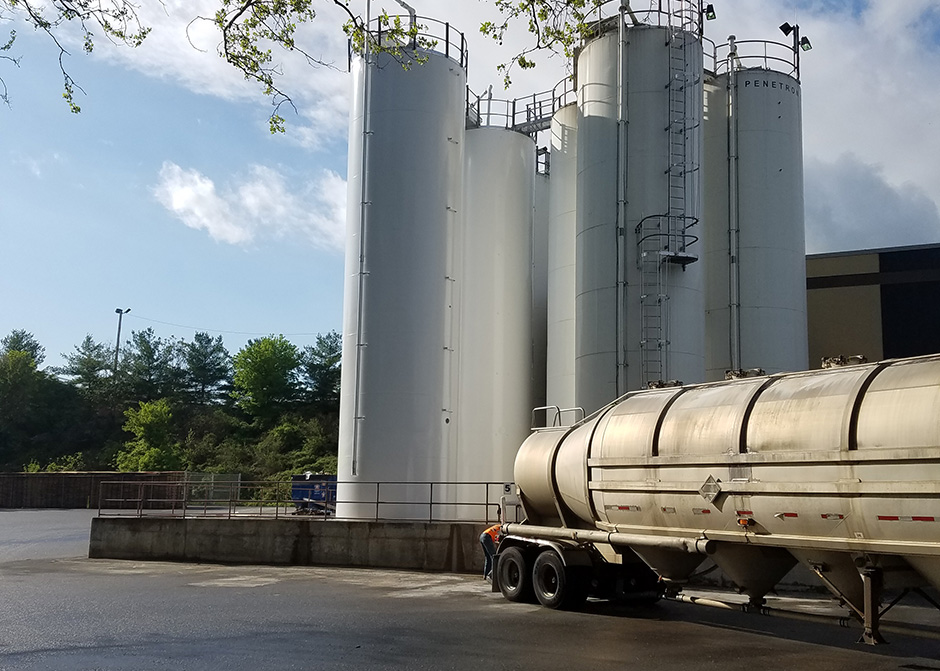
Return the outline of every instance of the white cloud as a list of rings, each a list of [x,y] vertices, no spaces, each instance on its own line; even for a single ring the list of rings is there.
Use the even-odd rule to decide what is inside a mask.
[[[174,82],[195,93],[257,105],[259,109],[258,122],[262,126],[271,110],[271,100],[263,95],[260,84],[249,81],[218,55],[220,36],[213,23],[200,17],[212,17],[219,5],[218,0],[162,0],[158,3],[143,3],[138,10],[142,24],[153,29],[141,46],[133,49],[99,40],[93,57],[154,77]],[[274,50],[275,66],[284,74],[278,84],[293,100],[298,113],[295,117],[289,106],[282,107],[281,112],[295,133],[287,136],[289,140],[311,149],[321,149],[332,142],[345,140],[349,90],[346,38],[342,30],[342,12],[324,2],[314,22],[298,27],[297,44],[323,64],[310,64],[301,53]]]
[[[863,163],[857,156],[846,154],[829,163],[813,158],[805,162],[805,204],[808,253],[862,249],[932,243],[940,241],[940,211],[935,203],[922,188],[912,183],[893,186],[887,182],[882,167]]]
[[[940,242],[937,210],[940,205],[940,136],[940,89],[932,85],[940,72],[940,5],[934,0],[881,0],[826,2],[807,0],[769,2],[765,0],[722,0],[717,6],[720,20],[705,24],[710,37],[722,43],[730,32],[740,39],[787,40],[776,27],[785,21],[799,24],[803,35],[810,38],[814,49],[801,54],[801,67],[807,239],[808,252],[819,252]]]
[[[346,184],[340,176],[329,170],[322,170],[317,178],[305,185],[292,185],[278,170],[265,166],[253,166],[248,174],[219,190],[211,179],[192,169],[187,170],[171,162],[165,162],[160,171],[158,184],[153,189],[154,195],[161,204],[188,227],[206,231],[215,241],[243,245],[270,239],[300,238],[315,247],[330,250],[342,250],[344,238]]]
[[[810,184],[810,175],[828,171],[830,177],[821,183],[842,189],[859,188],[865,181],[857,170],[849,180],[848,164],[841,158],[850,154],[860,166],[878,166],[873,178],[891,192],[898,211],[920,210],[926,201],[940,205],[940,87],[933,86],[940,72],[940,6],[936,0],[878,0],[834,2],[811,0],[721,0],[718,21],[705,23],[708,37],[722,43],[731,32],[741,40],[785,40],[776,27],[784,21],[800,24],[802,33],[813,41],[813,50],[802,55],[804,153],[807,163],[807,201],[820,205],[827,196],[818,184]],[[195,15],[211,16],[218,0],[166,0],[141,6],[143,22],[154,29],[140,49],[114,48],[100,43],[95,55],[154,76],[176,81],[192,91],[258,105],[258,124],[264,123],[267,102],[257,86],[246,81],[217,55],[218,34],[210,22],[189,23]],[[299,41],[312,55],[336,66],[310,68],[300,54],[276,54],[284,75],[283,84],[297,103],[299,118],[288,113],[288,141],[307,148],[341,153],[347,130],[350,82],[346,69],[346,43],[341,28],[343,13],[328,2],[321,3],[316,21],[300,29]],[[501,50],[478,32],[480,21],[499,17],[491,0],[451,2],[411,0],[419,15],[445,21],[466,34],[470,51],[470,85],[477,94],[493,82],[496,97],[520,96],[549,89],[566,73],[565,59],[538,56],[539,66],[531,71],[516,71],[513,91],[504,93],[495,68],[531,39],[518,28]],[[372,0],[372,11],[402,12],[394,0]],[[830,199],[867,198],[862,192],[845,191],[831,194]],[[835,244],[836,235],[821,234],[815,238],[819,244]],[[352,7],[362,12],[364,2]]]
[[[40,179],[46,176],[47,168],[59,166],[65,162],[64,157],[57,152],[53,151],[42,150],[34,154],[26,155],[16,152],[10,154],[10,160],[15,165],[23,166],[26,170],[36,178]]]

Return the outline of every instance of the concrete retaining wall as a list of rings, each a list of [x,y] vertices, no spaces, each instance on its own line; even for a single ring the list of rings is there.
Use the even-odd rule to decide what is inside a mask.
[[[89,551],[90,558],[288,565],[319,565],[405,569],[462,573],[482,572],[483,556],[478,537],[486,525],[469,523],[444,523],[380,522],[296,519],[126,518],[93,518]]]

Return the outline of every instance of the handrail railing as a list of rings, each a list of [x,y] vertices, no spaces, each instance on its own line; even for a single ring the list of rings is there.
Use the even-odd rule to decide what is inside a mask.
[[[463,67],[468,67],[468,48],[464,33],[454,28],[450,23],[427,17],[419,16],[414,17],[416,28],[407,41],[401,42],[388,26],[394,26],[397,20],[408,26],[405,30],[410,33],[411,15],[389,15],[373,19],[370,24],[369,34],[376,44],[386,48],[391,47],[418,49],[439,53],[458,62]]]
[[[706,68],[718,75],[727,73],[731,70],[754,69],[761,69],[779,72],[793,77],[799,81],[799,76],[797,52],[792,45],[769,40],[734,40],[732,35],[732,40],[727,43],[714,45],[710,54],[706,52]]]
[[[221,484],[209,495],[188,481],[140,482],[105,481],[101,482],[98,515],[102,517],[121,516],[144,517],[210,517],[230,519],[240,517],[266,517],[277,518],[306,514],[322,519],[452,521],[497,521],[500,503],[515,506],[511,483],[482,481],[460,482],[337,481],[332,479],[312,477],[297,481],[264,481]],[[503,520],[520,519],[521,511],[508,510],[503,513]],[[315,488],[318,493],[316,497],[302,496]]]
[[[556,112],[563,107],[577,102],[577,92],[575,88],[575,80],[573,76],[566,76],[554,86],[552,91],[553,105],[553,112]]]
[[[568,76],[557,83],[552,90],[543,91],[518,98],[506,99],[493,97],[491,88],[484,94],[475,94],[468,86],[467,93],[467,128],[494,127],[518,131],[529,135],[548,128],[553,114],[568,104],[576,102],[576,94],[573,77]]]
[[[646,25],[679,29],[701,36],[703,31],[703,13],[701,0],[650,0],[646,3],[635,2],[636,6],[630,5],[625,12],[627,19],[635,25]],[[593,24],[597,26],[617,16],[621,12],[622,0],[604,0],[587,16],[585,22],[589,27]]]
[[[513,99],[505,99],[493,97],[491,88],[486,94],[476,94],[467,88],[467,126],[471,128],[488,127],[502,128],[529,134],[548,128],[553,111],[553,91],[544,91]]]
[[[530,424],[533,431],[549,428],[566,428],[583,420],[585,416],[585,410],[581,407],[562,408],[556,405],[550,405],[537,407],[532,410]],[[565,414],[574,414],[574,422],[567,424],[563,423]],[[545,420],[540,425],[537,421],[537,417],[540,412],[544,412]],[[554,411],[551,415],[548,411]],[[548,422],[551,417],[551,423]]]

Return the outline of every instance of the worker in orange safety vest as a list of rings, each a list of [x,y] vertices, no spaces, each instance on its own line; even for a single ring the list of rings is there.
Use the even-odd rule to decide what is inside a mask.
[[[486,529],[480,536],[480,541],[483,548],[485,559],[483,573],[485,579],[492,580],[493,555],[495,554],[498,543],[501,537],[501,527],[499,523]]]

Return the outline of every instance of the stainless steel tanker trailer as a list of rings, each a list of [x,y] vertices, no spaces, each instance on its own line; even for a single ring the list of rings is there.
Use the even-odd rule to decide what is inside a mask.
[[[749,608],[762,609],[763,598],[798,562],[808,568],[863,624],[865,642],[879,642],[879,608],[884,588],[916,590],[937,605],[921,587],[940,588],[940,355],[811,371],[640,391],[627,394],[573,425],[536,428],[520,448],[515,463],[515,479],[525,515],[524,523],[503,525],[505,536],[498,550],[494,584],[509,601],[535,600],[551,608],[578,606],[587,596],[673,596],[708,557],[750,598]]]

